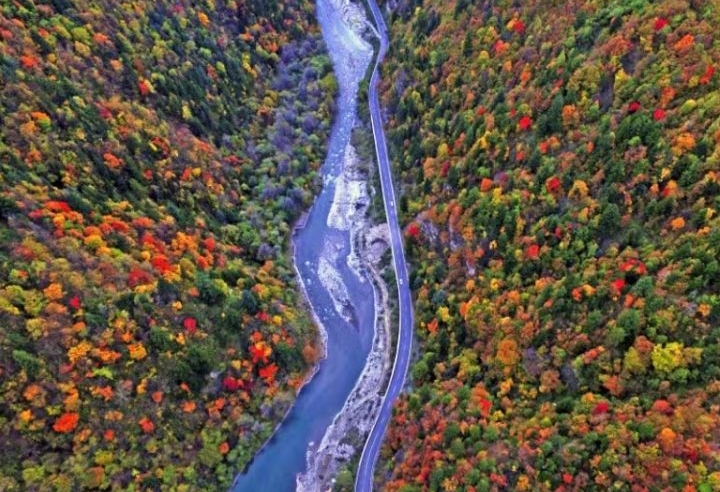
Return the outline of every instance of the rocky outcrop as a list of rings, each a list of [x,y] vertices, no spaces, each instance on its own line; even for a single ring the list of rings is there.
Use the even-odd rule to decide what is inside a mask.
[[[364,7],[350,0],[331,0],[330,3],[336,9],[341,11],[344,22],[358,35],[361,36],[371,32],[378,37],[379,36],[374,26],[368,20],[365,12]]]

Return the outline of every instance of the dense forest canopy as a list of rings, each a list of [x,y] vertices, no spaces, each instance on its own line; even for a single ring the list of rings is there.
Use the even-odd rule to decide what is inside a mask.
[[[720,263],[720,197],[720,89],[717,3],[679,0],[528,1],[400,0],[391,4],[391,50],[383,75],[393,160],[403,197],[401,201],[418,322],[419,354],[412,370],[412,389],[398,404],[378,476],[383,491],[564,490],[705,491],[720,490]]]
[[[13,0],[0,5],[0,364],[0,490],[222,490],[275,427],[318,356],[315,331],[298,295],[287,249],[291,224],[311,201],[328,131],[335,83],[310,1],[212,0],[199,1]]]

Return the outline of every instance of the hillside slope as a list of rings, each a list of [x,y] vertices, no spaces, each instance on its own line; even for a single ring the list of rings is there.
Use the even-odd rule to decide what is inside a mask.
[[[715,27],[720,11],[715,3],[676,0],[646,1],[545,2],[397,0],[390,17],[392,48],[383,75],[392,156],[403,197],[401,203],[418,320],[419,358],[412,370],[413,389],[398,405],[378,475],[384,490],[717,490],[720,485],[720,286],[718,282],[720,237],[720,91],[720,44]]]
[[[290,226],[311,200],[328,130],[335,84],[310,2],[190,1],[24,0],[1,3],[0,12],[0,402],[0,490],[222,490],[270,433],[317,358],[316,333],[298,295],[287,249]]]

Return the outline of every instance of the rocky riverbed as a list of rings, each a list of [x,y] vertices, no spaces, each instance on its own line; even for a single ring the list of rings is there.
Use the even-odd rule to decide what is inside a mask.
[[[382,398],[382,391],[391,370],[390,342],[391,338],[387,286],[380,275],[381,259],[389,244],[386,224],[373,225],[367,217],[368,201],[364,193],[342,194],[336,192],[332,209],[345,209],[354,220],[344,222],[349,226],[353,244],[351,258],[354,254],[355,268],[363,272],[373,285],[376,317],[373,342],[366,364],[356,384],[341,410],[330,425],[321,442],[307,450],[307,471],[297,477],[297,492],[312,492],[329,490],[340,467],[361,451],[364,441],[375,421]],[[339,179],[363,184],[367,190],[367,174],[361,168],[370,164],[360,162],[350,144],[344,167]]]
[[[360,158],[350,142],[353,131],[359,124],[357,116],[358,88],[372,58],[372,46],[367,41],[372,34],[363,9],[351,0],[317,0],[317,13],[333,64],[339,88],[337,112],[328,144],[328,155],[322,167],[324,186],[311,209],[297,225],[293,235],[293,260],[300,286],[318,327],[325,357],[317,365],[314,375],[302,389],[286,418],[246,470],[236,480],[232,492],[263,490],[286,492],[296,490],[317,492],[329,489],[339,466],[363,449],[365,437],[374,423],[381,399],[380,390],[390,369],[388,316],[386,307],[387,291],[377,270],[379,260],[388,245],[386,227],[372,225],[367,216],[372,193],[368,186],[369,169],[375,165]]]
[[[374,163],[361,161],[353,145],[349,142],[345,149],[342,169],[334,181],[335,191],[327,222],[329,227],[350,232],[351,250],[346,261],[359,277],[368,279],[373,285],[376,318],[372,345],[364,368],[356,384],[341,410],[336,416],[320,442],[312,446],[307,453],[307,471],[297,477],[297,492],[315,492],[329,490],[339,469],[361,452],[365,440],[375,422],[382,400],[383,390],[392,366],[390,345],[391,339],[390,313],[388,307],[388,289],[380,274],[382,256],[389,246],[387,224],[373,225],[368,217],[368,212],[372,190],[368,189],[369,169]],[[341,13],[345,25],[349,28],[345,37],[349,45],[364,51],[370,46],[364,38],[375,31],[366,18],[364,9],[358,4],[349,0],[331,0],[331,6]],[[321,275],[321,280],[331,294],[337,310],[344,315],[352,316],[345,302],[346,290],[332,268],[326,267]],[[336,252],[330,244],[325,246],[330,249],[324,257],[331,258]],[[342,72],[344,67],[336,65],[336,70]],[[344,74],[338,73],[339,79]]]

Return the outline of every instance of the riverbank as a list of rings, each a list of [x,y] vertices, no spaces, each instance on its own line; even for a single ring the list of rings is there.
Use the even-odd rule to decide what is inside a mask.
[[[340,177],[350,154],[348,143],[357,124],[358,89],[372,57],[372,46],[341,17],[345,10],[333,7],[336,0],[317,0],[317,15],[333,66],[338,84],[337,107],[321,173],[324,185],[307,214],[295,226],[292,243],[293,264],[303,295],[318,328],[318,351],[324,355],[315,367],[314,375],[302,388],[283,422],[251,464],[237,479],[233,491],[238,492],[269,490],[276,492],[291,492],[296,490],[296,475],[307,469],[307,450],[321,442],[328,428],[341,410],[362,372],[373,343],[373,326],[375,322],[375,306],[372,285],[366,274],[358,275],[358,262],[353,260],[355,237],[347,225],[359,223],[352,214],[359,214],[354,197],[367,188],[366,183]],[[361,202],[369,202],[366,196]]]
[[[310,448],[307,453],[307,471],[297,477],[297,492],[313,492],[331,489],[334,478],[341,467],[358,455],[376,419],[382,400],[382,391],[387,381],[391,368],[391,319],[388,303],[388,289],[380,273],[382,258],[389,245],[387,224],[374,225],[367,214],[369,203],[367,192],[358,192],[369,187],[367,170],[371,163],[361,161],[352,145],[348,144],[345,155],[344,168],[337,180],[353,186],[337,186],[332,210],[345,210],[344,214],[330,215],[328,221],[337,221],[339,217],[346,216],[342,223],[348,225],[352,241],[352,249],[348,262],[372,283],[376,316],[372,346],[363,370],[341,411],[337,414],[320,443]],[[356,190],[356,193],[346,193],[348,189]]]
[[[374,334],[371,347],[363,370],[342,409],[335,417],[319,444],[310,447],[307,452],[307,472],[298,475],[296,491],[301,492],[314,492],[331,490],[338,471],[361,453],[366,439],[375,422],[383,400],[383,392],[391,371],[391,318],[388,301],[388,288],[381,274],[383,255],[390,246],[387,224],[374,225],[368,215],[372,194],[380,191],[370,189],[370,169],[375,167],[371,158],[361,159],[351,142],[346,145],[341,172],[334,181],[335,191],[328,218],[328,227],[349,231],[351,249],[346,261],[359,278],[364,278],[372,284],[375,310]],[[343,20],[352,32],[354,42],[362,41],[363,46],[368,46],[362,37],[375,32],[367,18],[363,7],[349,0],[332,0],[333,7],[341,11]],[[336,310],[351,322],[353,313],[348,313],[342,289],[334,276],[327,277],[320,272],[323,283],[332,297]],[[330,244],[323,247],[331,258],[337,252]]]

